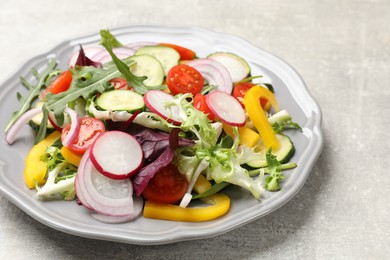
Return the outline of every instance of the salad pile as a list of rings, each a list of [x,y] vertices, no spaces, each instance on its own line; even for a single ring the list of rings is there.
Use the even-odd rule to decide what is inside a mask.
[[[21,77],[21,82],[28,90],[28,96],[17,95],[21,106],[12,116],[6,130],[6,140],[10,145],[15,141],[21,128],[28,123],[35,132],[35,142],[26,159],[24,180],[28,189],[37,189],[36,198],[43,200],[63,199],[69,201],[75,201],[86,208],[94,219],[107,223],[121,223],[134,220],[142,214],[144,217],[177,221],[207,221],[224,215],[230,209],[230,198],[221,192],[229,185],[241,186],[240,192],[249,192],[259,201],[265,191],[279,191],[284,178],[283,171],[298,166],[291,159],[295,151],[293,143],[285,133],[287,129],[302,130],[285,109],[281,109],[274,95],[274,87],[269,83],[261,81],[261,75],[251,75],[250,65],[238,54],[223,52],[211,53],[206,57],[198,57],[194,51],[172,43],[139,42],[126,44],[121,43],[107,30],[102,30],[100,46],[83,46],[69,58],[68,68],[58,69],[56,59],[49,60],[44,71],[31,70],[37,81],[33,85]]]

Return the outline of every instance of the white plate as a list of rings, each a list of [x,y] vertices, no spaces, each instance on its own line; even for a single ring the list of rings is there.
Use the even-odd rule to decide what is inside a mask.
[[[247,192],[235,187],[229,187],[225,192],[232,200],[230,211],[224,216],[212,221],[197,223],[176,222],[139,218],[133,222],[122,224],[104,224],[93,219],[85,209],[74,202],[57,201],[43,202],[34,199],[35,191],[27,189],[23,181],[24,159],[33,144],[33,136],[30,129],[26,127],[12,146],[6,144],[3,130],[0,131],[0,193],[32,217],[44,224],[64,232],[84,237],[135,244],[161,244],[216,236],[262,217],[280,207],[292,198],[304,184],[323,147],[323,138],[321,130],[321,112],[318,105],[311,96],[301,78],[288,64],[271,54],[235,36],[213,32],[199,28],[180,28],[149,26],[135,26],[110,30],[123,43],[141,41],[170,42],[185,46],[195,51],[200,58],[214,52],[223,51],[236,53],[248,61],[252,69],[252,75],[264,75],[264,80],[273,83],[281,108],[288,110],[296,121],[303,127],[303,133],[293,131],[288,133],[296,147],[296,155],[291,159],[299,165],[296,169],[284,172],[288,176],[283,183],[283,190],[273,193],[266,193],[262,201],[257,201]],[[101,37],[99,33],[64,42],[46,53],[30,59],[0,86],[0,109],[2,113],[0,129],[4,129],[13,111],[17,110],[19,105],[16,99],[16,91],[25,92],[19,81],[19,76],[25,76],[28,80],[32,79],[30,69],[34,67],[41,69],[46,66],[48,57],[57,57],[60,68],[65,68],[71,53],[77,50],[79,44],[85,45],[98,43]]]

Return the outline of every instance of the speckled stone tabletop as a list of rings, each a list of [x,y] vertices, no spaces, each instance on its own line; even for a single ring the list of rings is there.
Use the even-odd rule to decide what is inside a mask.
[[[237,35],[284,59],[299,72],[307,84],[309,90],[322,108],[325,146],[306,183],[297,196],[281,208],[266,216],[225,234],[213,238],[155,246],[138,246],[83,238],[56,231],[34,220],[5,198],[0,195],[0,259],[356,259],[390,259],[390,197],[388,193],[390,185],[390,119],[390,0],[355,0],[293,1],[281,0],[243,1],[225,0],[209,1],[205,0],[159,1],[94,1],[90,0],[46,1],[13,0],[0,2],[0,81],[4,81],[27,59],[55,46],[64,40],[96,32],[100,29],[134,25],[198,26],[215,31]]]

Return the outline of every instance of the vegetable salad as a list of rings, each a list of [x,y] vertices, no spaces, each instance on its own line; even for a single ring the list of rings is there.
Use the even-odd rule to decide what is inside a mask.
[[[37,189],[36,198],[43,200],[59,199],[76,202],[89,211],[94,219],[107,223],[121,223],[131,221],[141,216],[176,221],[205,221],[220,217],[229,211],[231,200],[222,191],[231,184],[242,187],[241,192],[249,192],[260,202],[264,191],[276,192],[283,187],[284,171],[298,166],[290,161],[296,150],[286,130],[302,130],[287,111],[280,107],[274,95],[278,88],[269,82],[262,82],[262,75],[252,75],[250,65],[239,54],[223,52],[210,53],[207,57],[198,57],[195,51],[173,43],[146,42],[122,43],[107,30],[102,30],[100,46],[82,46],[69,57],[68,68],[57,68],[56,59],[49,60],[43,72],[31,69],[37,81],[34,85],[21,78],[21,83],[30,91],[24,98],[18,93],[20,108],[12,116],[6,129],[6,140],[10,145],[16,141],[19,130],[27,123],[35,133],[35,142],[26,159],[24,180],[28,189]],[[200,207],[194,206],[198,200],[209,205]]]

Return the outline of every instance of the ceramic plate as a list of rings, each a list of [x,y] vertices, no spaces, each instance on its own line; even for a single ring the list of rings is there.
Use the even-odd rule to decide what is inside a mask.
[[[295,121],[303,127],[303,132],[293,131],[288,133],[296,147],[296,153],[291,160],[299,165],[296,169],[285,172],[286,177],[281,191],[273,193],[265,193],[262,201],[257,201],[250,193],[234,187],[227,189],[225,193],[232,199],[230,211],[224,216],[212,221],[197,223],[176,222],[139,218],[133,222],[121,224],[104,224],[93,219],[85,209],[74,202],[56,201],[44,202],[34,199],[35,191],[27,189],[23,181],[24,159],[33,144],[33,135],[29,128],[25,127],[15,143],[10,147],[5,141],[4,130],[12,112],[18,109],[19,104],[16,99],[16,92],[26,93],[19,81],[19,76],[25,76],[29,81],[33,79],[30,71],[32,67],[42,70],[50,57],[57,57],[59,68],[66,68],[71,53],[78,50],[79,44],[86,45],[99,43],[100,38],[99,33],[63,42],[48,52],[32,58],[27,61],[7,80],[0,85],[0,109],[2,113],[0,128],[0,190],[3,195],[28,214],[45,225],[70,234],[90,238],[136,244],[161,244],[216,236],[262,217],[280,207],[292,198],[304,184],[322,149],[323,143],[321,128],[321,110],[309,93],[303,81],[294,69],[281,59],[235,36],[213,32],[199,28],[180,28],[149,26],[134,26],[110,30],[121,42],[126,43],[141,41],[170,42],[185,46],[195,51],[199,57],[204,57],[211,53],[219,51],[236,53],[248,61],[252,69],[252,75],[264,75],[263,81],[273,83],[281,108],[289,111]]]

